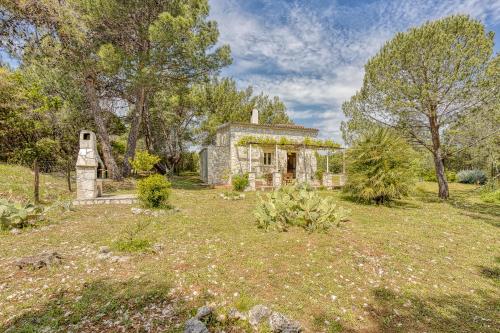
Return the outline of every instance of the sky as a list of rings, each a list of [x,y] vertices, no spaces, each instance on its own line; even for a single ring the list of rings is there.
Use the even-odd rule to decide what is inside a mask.
[[[369,58],[376,54],[383,44],[397,33],[426,22],[453,14],[467,14],[482,21],[488,30],[495,32],[495,52],[500,52],[500,0],[443,0],[439,1],[419,0],[367,0],[310,0],[296,1],[274,0],[210,0],[211,18],[218,22],[220,34],[220,44],[229,44],[232,50],[233,64],[222,71],[222,76],[232,76],[241,88],[252,85],[257,93],[263,92],[268,95],[278,96],[285,102],[289,115],[295,123],[320,129],[320,136],[341,142],[340,123],[344,119],[341,109],[342,103],[350,98],[361,86],[364,73],[363,67]]]

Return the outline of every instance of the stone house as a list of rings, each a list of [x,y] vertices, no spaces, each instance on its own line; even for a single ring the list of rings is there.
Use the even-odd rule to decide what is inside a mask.
[[[314,185],[323,185],[331,187],[331,177],[323,182],[316,179],[317,162],[315,153],[319,146],[313,146],[306,144],[318,136],[318,129],[308,128],[302,126],[285,124],[281,125],[258,124],[258,110],[253,110],[250,123],[227,123],[220,126],[217,130],[214,144],[203,147],[200,152],[200,177],[206,183],[212,185],[229,185],[233,175],[242,174],[248,174],[250,183],[249,189],[254,191],[256,187],[278,187],[282,184],[294,181],[310,183]]]

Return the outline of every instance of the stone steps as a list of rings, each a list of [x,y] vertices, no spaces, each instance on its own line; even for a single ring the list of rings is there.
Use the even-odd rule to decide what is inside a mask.
[[[138,200],[135,195],[116,195],[112,196],[106,196],[88,199],[77,199],[73,201],[73,205],[77,206],[78,205],[89,205],[110,204],[127,204],[129,205],[138,203]]]

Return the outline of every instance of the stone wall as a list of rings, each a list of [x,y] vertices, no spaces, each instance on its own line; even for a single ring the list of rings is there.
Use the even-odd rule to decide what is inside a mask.
[[[230,138],[231,174],[243,174],[249,172],[248,146],[236,146],[237,142],[244,136],[265,137],[279,140],[284,137],[290,140],[301,141],[306,137],[314,137],[317,135],[312,131],[300,129],[278,129],[251,127],[232,125],[229,126]],[[287,152],[295,152],[297,157],[296,166],[297,179],[301,181],[309,180],[313,178],[317,168],[317,164],[314,152],[316,150],[307,148],[286,149],[278,145],[278,171],[285,174],[287,167]],[[275,146],[264,146],[252,145],[252,171],[256,173],[256,177],[261,178],[263,175],[272,173],[276,171],[276,150]],[[272,161],[271,165],[264,165],[264,152],[272,152]]]
[[[96,183],[97,177],[96,167],[78,167],[76,170],[76,178],[78,186],[77,187],[77,199],[90,199],[98,197],[97,181]]]

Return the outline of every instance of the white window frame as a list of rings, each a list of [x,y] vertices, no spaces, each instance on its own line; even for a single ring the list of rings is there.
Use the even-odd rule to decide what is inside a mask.
[[[264,152],[263,155],[263,165],[268,166],[274,165],[273,164],[273,153],[271,152]]]

